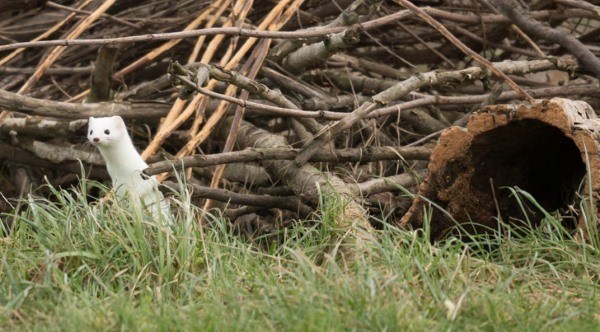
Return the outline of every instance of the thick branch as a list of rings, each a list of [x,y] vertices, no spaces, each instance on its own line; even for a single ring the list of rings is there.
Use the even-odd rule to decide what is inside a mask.
[[[58,118],[79,119],[86,118],[92,116],[99,117],[117,115],[127,118],[156,118],[165,116],[168,112],[170,108],[168,105],[160,103],[144,102],[117,102],[87,103],[85,104],[61,102],[34,98],[6,91],[0,89],[0,106],[9,110],[30,115],[42,116]]]
[[[356,189],[360,195],[365,196],[371,195],[379,193],[392,191],[397,190],[402,187],[406,188],[413,186],[417,184],[417,179],[419,180],[423,178],[425,172],[421,172],[414,174],[404,173],[388,177],[373,179],[360,183],[356,184]]]
[[[265,160],[261,162],[270,174],[292,188],[296,195],[315,205],[319,204],[318,199],[322,194],[325,198],[339,196],[347,201],[343,211],[335,220],[336,226],[347,230],[360,240],[354,243],[357,247],[353,250],[363,251],[359,244],[364,241],[371,241],[370,232],[372,228],[367,218],[364,209],[355,201],[357,197],[346,183],[336,176],[331,174],[327,175],[310,165],[297,166],[294,162],[275,160]],[[252,147],[261,148],[289,148],[288,142],[282,137],[258,128],[248,122],[242,121],[239,131],[237,143],[242,148]],[[229,127],[231,117],[226,119],[224,129]],[[219,136],[223,137],[228,134],[221,132]]]
[[[31,152],[38,157],[52,162],[56,164],[62,163],[68,161],[76,161],[80,160],[86,163],[97,165],[104,165],[105,163],[100,154],[96,152],[85,151],[74,148],[73,147],[61,146],[27,138],[21,138],[16,145]]]
[[[0,141],[0,160],[9,160],[21,164],[29,165],[42,168],[64,172],[78,174],[82,173],[81,163],[79,162],[54,163],[44,159],[36,157],[34,154],[21,148],[10,145]],[[103,167],[92,167],[91,169],[85,168],[86,174],[94,178],[108,179],[109,175]]]

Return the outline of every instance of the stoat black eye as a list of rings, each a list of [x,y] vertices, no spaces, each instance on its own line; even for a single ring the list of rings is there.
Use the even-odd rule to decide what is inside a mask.
[[[90,130],[89,135],[92,135],[93,134],[93,130]]]
[[[111,132],[107,129],[103,132],[107,135],[111,134],[109,133]]]

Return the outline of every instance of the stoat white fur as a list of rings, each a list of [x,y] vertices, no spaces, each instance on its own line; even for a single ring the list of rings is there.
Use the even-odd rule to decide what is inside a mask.
[[[146,205],[149,205],[154,215],[160,211],[165,217],[169,216],[169,206],[162,194],[158,190],[158,182],[155,176],[147,177],[142,174],[142,171],[149,166],[142,158],[135,148],[128,133],[123,119],[119,116],[98,118],[90,117],[88,125],[88,139],[92,144],[98,148],[105,161],[108,172],[112,180],[112,185],[118,198],[124,198],[128,192],[132,198],[139,199]]]

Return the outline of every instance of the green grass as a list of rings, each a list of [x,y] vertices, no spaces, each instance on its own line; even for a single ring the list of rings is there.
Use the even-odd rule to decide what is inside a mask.
[[[89,204],[80,193],[56,192],[56,204],[44,200],[30,201],[11,237],[0,238],[0,330],[174,330],[292,330],[296,331],[359,330],[455,330],[460,331],[549,330],[592,331],[600,329],[600,258],[598,233],[594,230],[591,243],[578,241],[549,214],[539,229],[529,229],[517,236],[510,232],[475,238],[468,245],[454,238],[432,246],[422,230],[410,232],[389,227],[376,233],[376,242],[368,245],[371,254],[346,267],[331,251],[336,237],[344,232],[331,225],[342,204],[339,199],[323,199],[322,216],[314,228],[300,227],[285,232],[283,243],[259,249],[246,240],[232,234],[219,216],[212,216],[212,227],[199,230],[196,221],[197,210],[185,195],[180,198],[183,211],[174,227],[157,226],[135,208]]]

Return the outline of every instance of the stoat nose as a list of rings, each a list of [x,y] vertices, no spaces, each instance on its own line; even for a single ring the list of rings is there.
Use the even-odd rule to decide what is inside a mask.
[[[97,138],[93,138],[94,143],[95,142],[99,142],[100,140],[100,139],[96,137]]]

